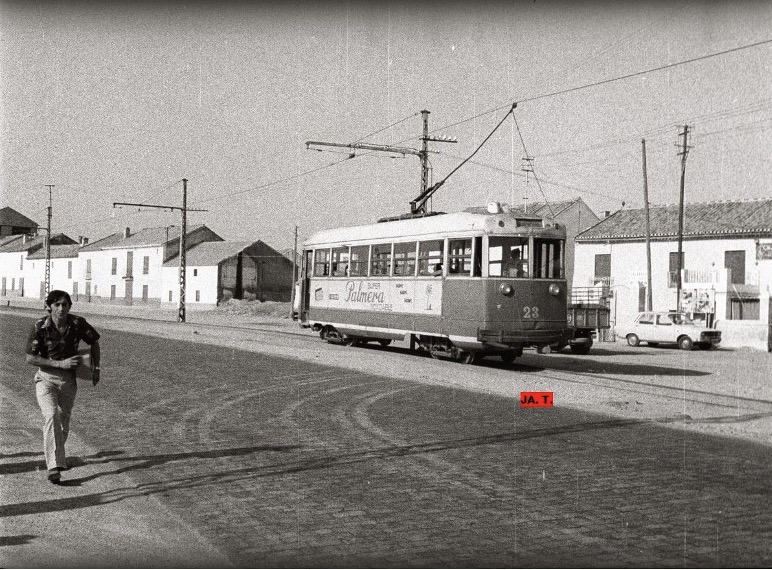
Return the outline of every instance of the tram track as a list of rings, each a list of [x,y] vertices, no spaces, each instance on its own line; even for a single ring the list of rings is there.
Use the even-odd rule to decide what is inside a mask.
[[[681,386],[680,387],[654,383],[595,372],[548,370],[549,364],[530,365],[519,358],[516,362],[516,368],[530,370],[535,375],[543,379],[577,385],[588,385],[594,389],[601,388],[674,402],[676,401],[731,410],[735,410],[734,421],[740,421],[772,416],[772,400],[761,398],[725,394]],[[218,323],[186,322],[185,326],[206,328],[211,331],[228,331],[261,333],[291,338],[306,339],[325,345],[317,336],[300,330],[292,331],[280,326],[272,326],[268,324],[254,324],[250,325]],[[177,324],[176,321],[131,315],[122,315],[118,316],[83,312],[92,319],[109,321],[112,317],[123,321],[169,325]],[[35,309],[23,307],[2,307],[0,311],[21,314],[40,313]],[[416,355],[405,348],[393,346],[385,349],[379,348],[377,352],[394,353]],[[701,421],[719,421],[715,418],[706,418]],[[484,360],[475,367],[484,366],[488,361]],[[684,417],[683,421],[700,421]],[[556,358],[554,354],[543,358]],[[351,350],[367,350],[352,347]],[[593,360],[593,365],[598,366],[598,362]],[[500,365],[494,368],[501,370]],[[591,359],[591,355],[583,358]]]

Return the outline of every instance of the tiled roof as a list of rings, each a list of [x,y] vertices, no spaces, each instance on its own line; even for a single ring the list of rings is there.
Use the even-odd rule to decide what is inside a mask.
[[[235,255],[252,245],[252,242],[244,241],[232,242],[234,241],[221,241],[217,242],[203,242],[197,245],[186,252],[186,265],[203,267],[217,265],[222,261]],[[179,263],[178,255],[163,264],[166,267],[177,267]]]
[[[37,228],[38,224],[33,221],[12,208],[8,207],[0,208],[0,225],[5,226],[32,228]]]
[[[683,237],[688,238],[772,236],[772,198],[746,201],[727,201],[684,204]],[[596,241],[600,240],[635,241],[646,238],[645,210],[642,208],[618,211],[577,236],[576,241]],[[650,206],[650,232],[652,239],[671,239],[678,237],[678,217],[679,205]]]
[[[24,244],[23,236],[13,236],[18,238],[0,246],[0,252],[29,252],[41,247],[45,244],[45,236],[40,236],[29,239]],[[52,235],[52,247],[55,245],[76,244],[75,240],[61,233]]]
[[[80,244],[70,244],[66,245],[51,245],[50,257],[51,259],[62,258],[76,258],[81,247]],[[46,259],[46,253],[45,248],[41,248],[29,255],[27,259]]]
[[[159,246],[178,238],[182,230],[177,226],[171,227],[161,227],[145,228],[138,231],[125,238],[123,232],[116,233],[91,243],[83,247],[81,251],[94,251],[108,249],[120,249]],[[186,236],[205,226],[201,224],[188,227]]]

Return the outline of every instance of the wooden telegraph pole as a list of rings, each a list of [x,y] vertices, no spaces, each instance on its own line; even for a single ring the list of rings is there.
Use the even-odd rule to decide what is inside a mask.
[[[187,179],[182,179],[183,185],[183,192],[182,207],[177,206],[157,205],[138,203],[114,202],[112,207],[121,206],[134,206],[148,208],[157,208],[167,210],[177,210],[181,211],[181,230],[179,250],[179,283],[180,289],[178,305],[178,322],[185,322],[186,318],[185,295],[186,263],[186,244],[187,222],[187,212],[205,212],[209,210],[187,208]]]
[[[49,205],[47,211],[47,225],[46,248],[45,271],[45,283],[44,287],[46,297],[50,291],[50,271],[51,249],[51,230],[52,208],[52,189],[55,185],[50,184],[44,186],[47,186],[49,190]]]
[[[677,311],[681,311],[681,293],[682,285],[681,272],[683,268],[683,232],[684,210],[685,178],[685,174],[686,160],[689,148],[687,145],[689,129],[689,125],[684,125],[683,130],[679,135],[682,139],[681,150],[679,154],[681,161],[680,196],[679,203],[678,236],[677,269],[676,281],[677,289]]]
[[[647,270],[646,311],[652,311],[652,271],[651,252],[650,229],[650,217],[648,191],[647,176],[646,151],[645,139],[642,139],[642,149],[643,183],[645,214],[646,238]]]

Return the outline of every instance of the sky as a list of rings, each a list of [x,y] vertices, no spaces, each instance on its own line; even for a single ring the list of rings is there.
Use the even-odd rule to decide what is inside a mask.
[[[685,202],[770,198],[772,183],[772,1],[556,2],[541,0],[501,2],[388,1],[286,2],[33,2],[0,0],[0,206],[10,206],[45,227],[51,184],[52,232],[96,240],[118,231],[181,224],[180,211],[114,206],[115,201],[180,207],[186,178],[189,209],[188,224],[205,224],[227,240],[261,240],[280,250],[293,247],[296,225],[299,243],[317,230],[375,222],[378,218],[406,213],[422,189],[418,156],[334,147],[306,149],[306,140],[421,148],[422,110],[427,110],[430,135],[457,138],[457,143],[430,142],[430,183],[448,178],[431,200],[432,210],[452,212],[494,201],[512,204],[582,199],[596,212],[643,207],[642,142],[645,138],[649,201],[653,204],[678,204],[681,170],[679,131],[689,125],[685,180]],[[533,174],[523,171],[525,156],[532,158]]]

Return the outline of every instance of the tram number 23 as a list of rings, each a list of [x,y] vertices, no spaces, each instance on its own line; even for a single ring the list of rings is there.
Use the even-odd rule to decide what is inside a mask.
[[[523,319],[539,319],[539,307],[537,306],[530,307],[526,305],[523,309]]]

